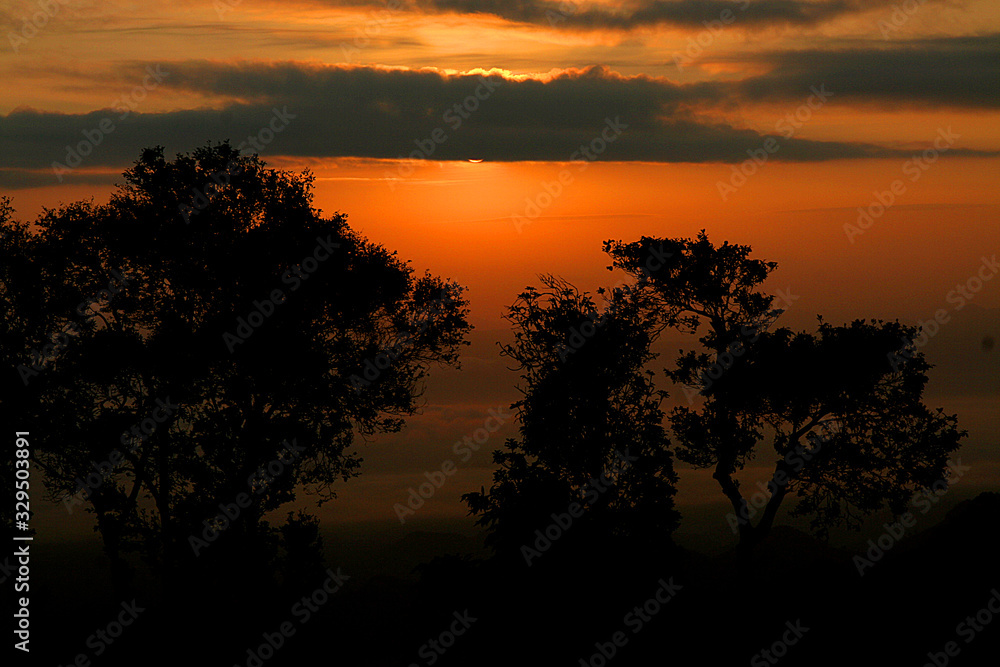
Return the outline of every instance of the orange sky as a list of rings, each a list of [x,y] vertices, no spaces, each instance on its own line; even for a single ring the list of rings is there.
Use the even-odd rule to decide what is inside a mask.
[[[874,2],[814,19],[761,19],[770,0],[726,3],[737,19],[711,31],[678,0],[666,19],[644,24],[629,10],[645,3],[583,3],[562,21],[444,10],[438,2],[343,3],[336,0],[148,3],[56,0],[42,22],[35,0],[6,3],[0,14],[8,29],[0,54],[0,195],[10,196],[20,217],[30,219],[44,207],[88,197],[105,200],[116,178],[144,145],[163,143],[174,153],[231,137],[236,141],[283,104],[298,116],[259,153],[272,167],[315,172],[317,207],[347,213],[353,227],[414,263],[469,286],[476,335],[463,371],[434,374],[425,411],[404,433],[369,445],[364,476],[345,485],[341,501],[326,510],[328,518],[393,520],[392,505],[495,407],[513,400],[515,376],[505,371],[493,343],[504,335],[501,312],[539,272],[556,273],[589,290],[619,279],[607,272],[600,241],[649,235],[690,236],[705,227],[711,239],[752,245],[758,257],[780,262],[768,290],[789,289],[800,298],[785,316],[788,326],[810,327],[819,313],[834,324],[858,317],[896,318],[914,323],[949,305],[946,296],[1000,250],[1000,39],[1000,6],[990,0],[926,2],[904,19],[891,2]],[[1000,338],[1000,279],[988,281],[927,351],[935,368],[930,394],[973,426],[966,450],[977,465],[969,486],[996,486],[999,432],[989,414],[1000,405],[1000,350],[984,351],[984,337]],[[130,113],[62,183],[49,166],[124,102]],[[457,496],[489,481],[489,455],[482,451],[426,509],[425,517],[462,515]],[[460,128],[441,125],[442,113],[491,70],[501,88]],[[573,160],[569,147],[599,137],[607,117],[619,110],[629,126],[594,162]],[[398,162],[436,127],[448,128],[447,161]],[[861,234],[844,230],[896,182],[895,202]],[[677,502],[696,505],[715,491],[696,473],[686,472]],[[375,85],[370,111],[354,109],[342,97],[366,93]],[[808,17],[834,2],[784,3]],[[749,150],[768,157],[762,164],[743,163],[745,178],[733,177]],[[828,102],[810,98],[812,84],[832,91]],[[144,77],[150,66],[170,73],[160,83]],[[572,23],[589,11],[597,27]],[[413,119],[426,106],[426,123]]]

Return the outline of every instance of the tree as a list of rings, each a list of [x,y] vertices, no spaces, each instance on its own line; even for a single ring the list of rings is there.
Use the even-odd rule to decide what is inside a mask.
[[[29,236],[27,225],[14,219],[14,211],[9,198],[1,197],[0,202],[0,255],[4,261],[0,262],[0,306],[5,314],[0,323],[0,362],[6,371],[0,377],[0,420],[13,431],[28,430],[29,423],[22,418],[30,399],[13,370],[19,360],[13,351],[13,342],[21,338],[36,326],[36,319],[30,314],[33,310],[37,313],[37,301],[29,297],[17,300],[7,287],[16,275],[23,275],[30,270],[30,261],[23,249]],[[15,454],[16,448],[13,440],[3,447],[3,460],[4,468],[10,472],[0,480],[0,498],[4,504],[0,508],[0,536],[9,542],[15,527]],[[11,559],[7,556],[3,562],[6,572],[10,571]],[[31,492],[30,480],[19,480],[28,483]]]
[[[502,347],[502,354],[515,361],[524,383],[523,398],[513,405],[520,424],[520,438],[507,440],[504,450],[494,452],[494,462],[499,465],[491,488],[463,496],[478,524],[488,528],[488,542],[502,559],[527,562],[557,558],[545,555],[549,548],[566,553],[628,551],[632,546],[666,545],[680,518],[673,505],[676,478],[660,406],[664,394],[656,390],[645,366],[652,360],[653,322],[637,308],[628,287],[605,293],[607,302],[600,313],[592,298],[562,280],[543,275],[541,291],[529,287],[510,308],[506,317],[514,327],[514,343]]]
[[[917,329],[893,322],[859,320],[840,327],[821,322],[816,333],[769,330],[783,311],[773,307],[774,297],[757,290],[777,264],[749,258],[751,247],[725,243],[715,248],[702,230],[696,240],[643,238],[636,242],[607,241],[604,246],[616,266],[639,278],[647,317],[686,332],[702,331],[701,348],[681,354],[669,375],[674,382],[696,389],[702,398],[701,407],[675,407],[669,418],[678,442],[677,457],[699,468],[710,468],[733,509],[728,521],[740,538],[738,550],[746,563],[754,546],[767,535],[786,496],[793,493],[799,500],[793,514],[809,517],[812,528],[822,536],[835,524],[858,528],[863,517],[884,507],[901,514],[915,489],[928,486],[945,476],[949,456],[965,433],[957,428],[957,417],[926,408],[921,401],[930,365],[912,344]],[[735,477],[768,439],[775,455],[774,469],[756,525],[752,520],[757,513]]]
[[[355,436],[397,431],[415,409],[431,363],[458,365],[458,351],[470,329],[462,287],[429,274],[419,277],[392,253],[350,231],[344,214],[325,217],[312,206],[311,176],[275,170],[223,143],[166,161],[161,147],[145,149],[107,205],[81,202],[42,212],[34,235],[8,224],[19,243],[3,246],[5,271],[1,297],[10,310],[2,339],[4,359],[17,363],[4,380],[8,389],[14,377],[33,398],[25,418],[44,426],[47,436],[36,455],[54,499],[92,511],[122,585],[125,579],[124,553],[139,549],[162,568],[165,595],[173,591],[175,569],[192,564],[197,555],[228,550],[214,544],[265,545],[275,534],[261,518],[293,499],[302,484],[325,502],[335,496],[333,484],[358,474],[362,459],[354,449]]]

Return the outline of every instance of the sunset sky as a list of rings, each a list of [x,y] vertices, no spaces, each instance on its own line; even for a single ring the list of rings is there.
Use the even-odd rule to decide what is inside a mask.
[[[321,511],[327,520],[397,522],[392,507],[452,454],[452,444],[482,426],[490,409],[516,400],[516,377],[497,354],[496,342],[510,335],[500,314],[539,273],[555,273],[589,291],[618,281],[600,247],[604,239],[694,235],[704,227],[710,239],[751,245],[757,257],[780,263],[766,290],[795,296],[779,324],[811,329],[819,313],[834,325],[857,318],[898,319],[915,325],[944,308],[950,318],[924,348],[934,368],[926,402],[956,413],[971,434],[960,454],[974,468],[963,482],[963,494],[996,487],[1000,478],[1000,281],[994,259],[1000,252],[1000,7],[996,0],[651,0],[562,3],[552,0],[199,0],[150,4],[124,0],[14,0],[0,8],[4,33],[0,49],[0,195],[10,196],[20,219],[84,197],[104,201],[143,147],[162,144],[169,155],[228,139],[279,168],[314,172],[316,207],[346,213],[353,228],[423,269],[468,285],[475,331],[461,370],[432,372],[423,413],[401,434],[362,445],[364,474],[344,485],[340,499]],[[419,519],[461,517],[460,495],[490,482],[490,454],[515,427],[508,422],[417,515]],[[708,475],[681,466],[680,509],[694,508],[721,497]],[[765,478],[769,458],[746,472],[745,483]],[[82,531],[57,507],[50,518]],[[668,340],[662,350],[672,352],[691,341]]]

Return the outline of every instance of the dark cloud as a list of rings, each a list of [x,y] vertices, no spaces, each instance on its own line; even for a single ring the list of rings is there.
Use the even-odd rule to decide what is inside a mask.
[[[693,110],[724,98],[723,84],[680,85],[644,76],[625,77],[599,67],[570,71],[545,79],[505,78],[497,73],[448,76],[435,71],[363,67],[340,67],[278,63],[224,64],[196,61],[165,64],[165,88],[208,93],[235,101],[220,109],[200,109],[148,114],[103,110],[82,114],[66,114],[20,109],[0,118],[0,168],[22,170],[73,167],[79,152],[81,167],[122,166],[134,160],[142,147],[159,144],[171,152],[186,151],[207,142],[228,139],[237,145],[253,136],[244,149],[254,153],[308,157],[427,158],[445,160],[481,158],[493,161],[567,161],[586,158],[580,147],[602,147],[598,159],[617,161],[683,162],[740,162],[763,145],[768,135],[705,119]],[[906,156],[907,152],[865,143],[818,141],[783,136],[784,130],[776,126],[773,136],[781,146],[773,159],[799,161]],[[12,185],[17,178],[9,171],[2,179]],[[732,83],[736,96],[748,84]],[[956,147],[949,154],[976,154]],[[790,84],[780,94],[790,95]],[[614,142],[604,141],[615,132]]]
[[[659,0],[621,3],[619,7],[557,0],[391,0],[387,3],[383,0],[318,0],[324,4],[339,6],[364,6],[397,8],[428,13],[486,14],[517,22],[577,30],[609,29],[623,30],[662,25],[703,29],[705,21],[747,28],[757,28],[778,25],[813,26],[842,15],[860,12],[886,6],[886,1],[864,2],[853,0]]]
[[[838,101],[867,102],[885,106],[965,107],[994,109],[1000,106],[1000,34],[993,35],[915,40],[878,48],[873,47],[842,50],[808,50],[769,54],[765,60],[775,68],[766,74],[743,81],[735,92],[740,98],[752,101],[801,97],[813,85],[824,84],[835,93]],[[730,84],[718,84],[716,93],[717,98],[732,96],[734,92]]]

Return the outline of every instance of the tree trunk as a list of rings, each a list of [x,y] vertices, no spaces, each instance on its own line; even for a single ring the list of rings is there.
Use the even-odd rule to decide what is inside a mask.
[[[121,519],[111,515],[104,503],[98,498],[94,498],[92,502],[96,514],[99,532],[101,533],[104,550],[109,559],[111,571],[112,583],[116,598],[122,600],[128,600],[134,597],[132,582],[132,568],[122,556],[122,532]]]
[[[720,462],[713,476],[720,484],[724,493],[730,501],[736,515],[739,539],[736,550],[738,569],[741,575],[751,575],[754,569],[753,556],[755,547],[767,537],[772,527],[778,510],[788,490],[788,482],[783,485],[774,484],[774,490],[765,507],[762,517],[756,526],[750,523],[748,504],[740,492],[737,484],[732,477],[732,468],[726,469]],[[779,461],[775,474],[782,470],[788,480],[788,471],[784,469],[784,461]]]
[[[157,511],[160,521],[160,534],[162,553],[161,576],[161,594],[165,605],[172,599],[174,591],[174,565],[175,557],[173,541],[173,525],[171,509],[171,483],[169,430],[178,417],[176,410],[160,425],[155,430],[149,439],[151,444],[155,439],[156,453],[156,471],[155,475],[158,492],[155,497]]]

